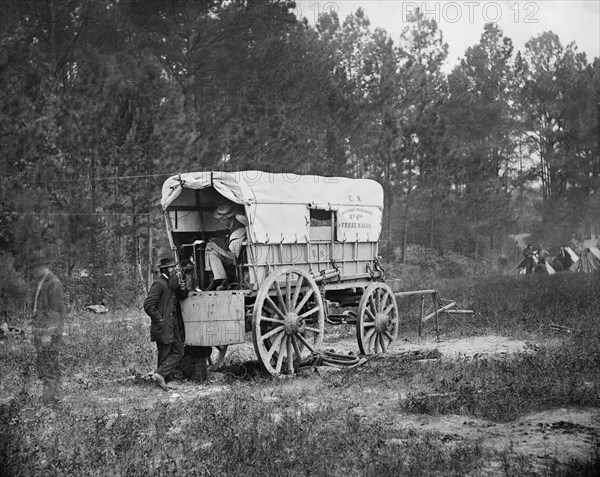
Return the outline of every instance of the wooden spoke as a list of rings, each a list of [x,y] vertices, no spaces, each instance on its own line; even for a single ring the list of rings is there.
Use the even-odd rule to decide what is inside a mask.
[[[388,301],[388,300],[390,297],[390,293],[389,293],[386,291],[385,290],[382,294],[381,304],[380,311],[383,307]]]
[[[385,342],[384,338],[384,334],[383,333],[379,335],[380,347],[381,345],[382,352],[386,352],[387,350],[387,345]]]
[[[301,351],[295,336],[291,336],[291,341],[295,352],[298,358],[300,358],[301,354]]]
[[[315,307],[300,315],[300,318],[305,318],[319,311],[320,311],[320,309],[319,307]]]
[[[282,311],[286,314],[287,314],[287,308],[284,299],[282,295],[281,289],[278,282],[275,282],[275,288],[278,299],[280,304],[283,309]]]
[[[283,320],[285,320],[285,313],[275,304],[271,298],[272,297],[266,296],[266,301],[271,309]]]
[[[377,314],[377,308],[373,298],[371,296],[368,302],[368,308],[365,308],[372,312],[373,315]]]
[[[296,306],[295,311],[297,314],[301,310],[308,301],[312,295],[313,294],[313,290],[311,289],[312,290],[308,290],[302,299],[300,303]]]
[[[255,353],[270,374],[294,373],[302,360],[302,353],[307,356],[321,346],[324,332],[324,307],[320,291],[314,279],[304,270],[293,267],[286,267],[269,275],[260,287],[254,303],[252,334]],[[305,320],[307,316],[311,327],[306,327]]]
[[[291,340],[292,340],[292,336],[291,335],[287,337],[287,348],[288,368],[290,373],[294,373],[294,365],[293,352],[292,350],[293,346]]]
[[[387,351],[392,342],[396,340],[398,335],[398,310],[395,297],[388,285],[382,282],[372,282],[365,290],[359,304],[357,311],[356,334],[361,354],[382,353]]]
[[[286,276],[286,309],[289,310],[293,310],[292,306],[291,299],[292,301],[291,292],[292,274],[291,273]]]
[[[283,332],[284,328],[283,326],[277,326],[265,334],[260,337],[260,340],[263,341],[280,332]]]
[[[365,337],[368,341],[369,340],[376,334],[377,334],[376,330],[374,328],[369,330],[365,333]]]
[[[296,283],[293,298],[289,308],[291,310],[295,310],[296,308],[297,302],[301,291],[304,278],[302,275],[299,275],[298,279]]]
[[[368,348],[369,350],[373,350],[375,352],[376,341],[378,334],[374,331],[368,339]]]
[[[367,307],[365,310],[365,313],[370,319],[373,323],[373,325],[375,320],[375,316]]]
[[[277,360],[275,371],[280,374],[284,356],[283,350],[284,348],[284,344],[283,341],[280,347],[279,354]]]
[[[297,335],[296,335],[301,342],[312,352],[315,352],[315,348],[307,341],[305,337],[300,334],[299,334]]]
[[[261,316],[261,320],[264,322],[272,322],[277,323],[282,325],[284,324],[284,320],[282,319],[274,318],[265,316]]]
[[[268,350],[267,355],[268,358],[271,359],[276,351],[278,351],[278,350],[285,335],[284,333],[280,333],[276,338],[272,344],[270,349]]]

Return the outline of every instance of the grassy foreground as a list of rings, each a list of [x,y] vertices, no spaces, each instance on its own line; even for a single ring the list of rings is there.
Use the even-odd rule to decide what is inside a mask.
[[[443,360],[433,367],[401,359],[371,360],[366,366],[336,373],[275,380],[253,372],[236,378],[237,363],[231,361],[224,382],[197,385],[199,393],[195,399],[173,399],[139,377],[153,368],[155,356],[146,318],[139,310],[104,315],[72,314],[62,358],[65,377],[65,402],[53,409],[41,405],[34,364],[35,352],[30,342],[12,338],[0,343],[0,475],[320,475],[324,476],[535,475],[597,475],[599,455],[591,454],[587,461],[563,463],[550,459],[540,468],[531,456],[520,455],[509,448],[496,452],[473,441],[402,426],[402,416],[410,413],[436,416],[455,415],[506,423],[528,412],[561,407],[600,407],[600,276],[564,274],[523,278],[496,277],[476,280],[456,279],[435,284],[443,297],[456,299],[462,307],[477,311],[473,316],[446,317],[440,321],[439,337],[444,340],[467,336],[500,335],[538,343],[533,351],[499,359]],[[416,339],[418,303],[406,299],[399,304],[402,318],[401,338]],[[580,332],[555,334],[550,324],[565,326]],[[398,399],[398,390],[404,390],[405,397]],[[428,322],[427,334],[434,333]]]

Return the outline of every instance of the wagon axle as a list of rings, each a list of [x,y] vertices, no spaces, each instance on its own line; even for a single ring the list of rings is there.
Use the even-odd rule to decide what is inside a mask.
[[[290,335],[294,335],[298,333],[304,333],[306,326],[306,320],[302,317],[297,314],[292,312],[285,315],[284,325],[284,330],[286,334]]]
[[[394,325],[392,317],[382,313],[377,313],[375,317],[374,324],[376,330],[380,333],[384,333],[392,329]]]

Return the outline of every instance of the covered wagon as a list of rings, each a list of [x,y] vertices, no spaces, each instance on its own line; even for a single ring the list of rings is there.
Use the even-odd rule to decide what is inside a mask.
[[[182,304],[187,346],[212,346],[218,354],[213,358],[213,367],[221,363],[229,345],[244,342],[246,332],[251,331],[255,352],[267,371],[273,374],[294,373],[306,358],[320,349],[323,339],[325,322],[333,309],[355,315],[358,344],[361,354],[383,353],[398,336],[398,313],[394,293],[384,281],[384,272],[378,257],[378,242],[380,237],[383,207],[383,189],[374,180],[271,173],[256,171],[234,172],[202,172],[178,174],[167,179],[163,185],[161,203],[171,246],[186,276],[190,295]],[[243,243],[233,263],[227,266],[227,289],[212,290],[209,286],[211,275],[207,270],[206,253],[208,244],[228,234],[214,212],[225,205],[234,207],[245,228]]]

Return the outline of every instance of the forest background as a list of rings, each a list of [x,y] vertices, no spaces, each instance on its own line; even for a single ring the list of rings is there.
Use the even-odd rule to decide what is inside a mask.
[[[142,296],[158,256],[169,251],[159,202],[163,180],[179,172],[207,170],[248,170],[370,178],[382,184],[386,198],[380,251],[387,261],[406,261],[409,243],[471,257],[493,259],[510,254],[516,243],[508,237],[525,232],[548,249],[600,235],[600,58],[590,62],[575,44],[562,45],[557,35],[548,31],[530,39],[520,52],[495,24],[486,24],[479,42],[468,49],[450,74],[443,71],[448,48],[436,23],[416,10],[396,44],[383,29],[372,28],[362,9],[342,20],[333,12],[321,15],[313,26],[294,17],[294,3],[286,1],[4,0],[0,4],[0,262],[0,308],[5,315],[23,305],[27,287],[20,274],[33,252],[41,248],[52,257],[55,271],[65,281],[72,304],[127,304]]]

